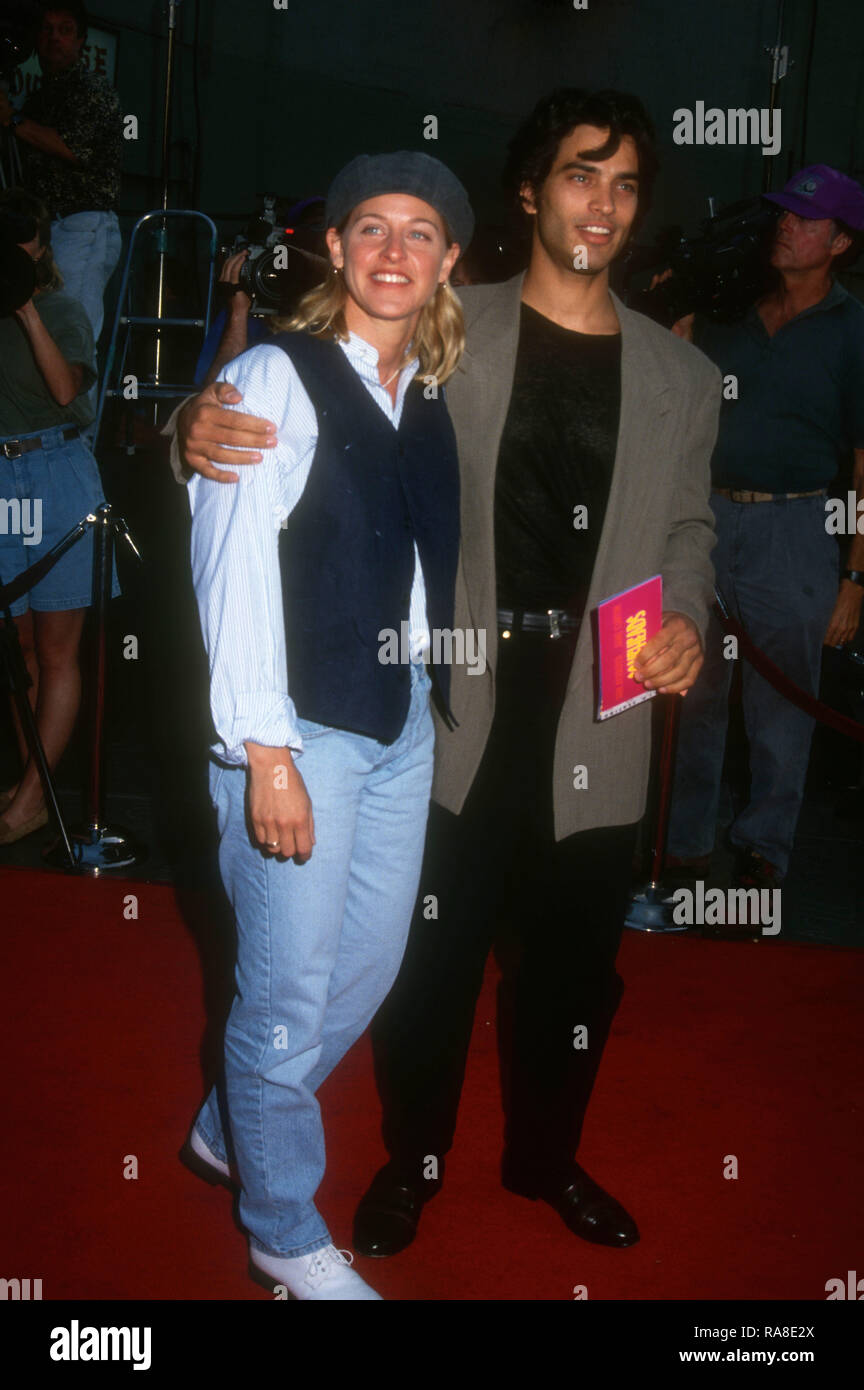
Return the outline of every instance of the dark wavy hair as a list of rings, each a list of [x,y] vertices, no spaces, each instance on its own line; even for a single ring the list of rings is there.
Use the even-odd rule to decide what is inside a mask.
[[[56,3],[49,3],[49,0],[42,0],[40,7],[43,19],[48,12],[69,14],[74,20],[76,24],[77,37],[87,38],[89,18],[85,6],[81,0],[56,0]]]
[[[577,126],[585,124],[609,130],[608,138],[599,148],[579,152],[586,158],[606,159],[615,154],[623,137],[630,136],[636,145],[639,162],[638,212],[634,224],[634,230],[650,210],[654,184],[659,167],[653,125],[642,103],[633,95],[612,90],[594,92],[575,88],[560,88],[543,98],[510,141],[503,182],[511,196],[518,202],[520,188],[527,182],[537,194],[551,170],[562,140]]]
[[[36,287],[41,290],[57,290],[62,288],[63,280],[54,260],[51,245],[51,219],[47,206],[37,197],[28,190],[20,187],[14,187],[0,192],[0,221],[6,233],[19,245],[37,239],[44,254],[35,262]]]

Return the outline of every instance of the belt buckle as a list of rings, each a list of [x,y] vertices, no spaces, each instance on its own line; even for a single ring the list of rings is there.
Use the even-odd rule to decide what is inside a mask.
[[[550,621],[550,638],[553,640],[561,638],[561,633],[559,621],[560,611],[551,609],[546,611]]]
[[[20,446],[20,440],[9,441],[4,442],[2,446],[3,453],[8,460],[16,460],[21,457],[23,452]],[[15,450],[15,452],[10,451]]]

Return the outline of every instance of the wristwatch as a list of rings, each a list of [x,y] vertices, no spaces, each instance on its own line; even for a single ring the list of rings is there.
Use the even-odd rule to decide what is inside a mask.
[[[864,571],[847,569],[842,572],[841,578],[852,582],[864,587]]]

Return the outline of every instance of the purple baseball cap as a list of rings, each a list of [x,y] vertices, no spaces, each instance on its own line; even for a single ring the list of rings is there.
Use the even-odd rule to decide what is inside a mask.
[[[864,229],[864,189],[857,181],[826,165],[820,164],[799,170],[787,183],[781,192],[764,194],[765,198],[804,218],[840,220],[855,230]]]

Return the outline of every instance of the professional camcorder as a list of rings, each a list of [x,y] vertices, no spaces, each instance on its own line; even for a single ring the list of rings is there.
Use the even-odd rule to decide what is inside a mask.
[[[275,195],[264,195],[264,211],[252,219],[243,233],[236,237],[233,244],[221,248],[226,257],[245,249],[250,252],[240,271],[238,287],[252,299],[251,313],[262,316],[290,312],[303,294],[323,281],[328,266],[323,233],[323,199],[313,198],[289,205],[280,202]],[[320,220],[308,221],[320,209]]]
[[[703,220],[700,235],[686,239],[679,225],[662,230],[653,247],[633,247],[624,259],[625,292],[628,305],[668,327],[682,317],[695,311],[715,321],[728,322],[740,318],[771,282],[768,255],[781,208],[759,197],[736,202]],[[671,269],[673,274],[652,290],[626,291],[626,285],[637,272]]]
[[[32,297],[35,287],[35,263],[27,253],[21,249],[21,244],[33,240],[37,233],[35,219],[7,209],[0,209],[0,317],[5,317],[24,305]]]
[[[15,70],[31,56],[34,50],[36,34],[42,17],[42,9],[36,0],[0,0],[0,81],[8,81]]]

